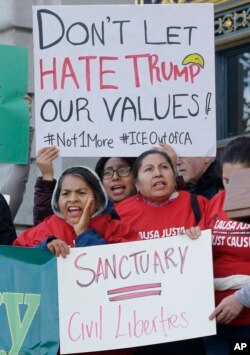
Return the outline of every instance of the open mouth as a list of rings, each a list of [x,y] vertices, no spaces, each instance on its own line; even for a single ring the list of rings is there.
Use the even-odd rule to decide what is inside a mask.
[[[166,185],[167,184],[163,181],[158,181],[154,183],[153,186],[154,187],[165,187]]]
[[[68,207],[68,212],[69,212],[71,216],[77,216],[82,213],[82,209],[80,207],[74,206],[70,206],[72,207]]]
[[[115,192],[123,192],[125,190],[125,186],[121,185],[113,185],[111,188],[112,191]]]

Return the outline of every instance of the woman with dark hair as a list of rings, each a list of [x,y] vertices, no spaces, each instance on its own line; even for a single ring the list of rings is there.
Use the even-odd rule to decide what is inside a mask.
[[[163,150],[148,150],[140,155],[135,161],[133,170],[134,176],[134,181],[137,192],[137,194],[116,204],[115,208],[120,216],[121,220],[131,225],[138,233],[140,240],[155,239],[176,236],[185,233],[185,229],[196,225],[195,215],[191,203],[191,194],[186,191],[176,191],[175,170],[172,161],[168,155]],[[174,355],[172,354],[199,355],[203,355],[203,344],[201,339],[186,340],[144,347],[135,349],[135,354],[153,354],[151,353]],[[202,196],[197,196],[197,200],[201,213],[203,213],[207,204],[207,199]]]
[[[135,194],[135,189],[132,171],[133,165],[136,158],[130,157],[104,157],[99,159],[96,165],[95,170],[98,175],[102,181],[104,187],[110,199],[115,203],[119,202]]]
[[[119,203],[115,207],[122,220],[131,225],[140,233],[140,239],[151,239],[179,234],[185,232],[185,228],[196,225],[194,212],[191,203],[191,194],[186,191],[176,191],[175,170],[171,159],[164,151],[158,150],[148,150],[140,155],[135,161],[133,170],[134,182],[137,192],[135,195]],[[197,200],[201,213],[205,210],[207,199],[198,195]],[[151,233],[155,228],[155,236]],[[167,219],[162,217],[167,215]]]
[[[242,136],[230,142],[225,149],[222,155],[222,179],[225,190],[219,192],[210,201],[200,224],[201,229],[211,229],[213,241],[213,262],[215,282],[215,295],[216,307],[214,311],[210,316],[211,320],[216,318],[217,323],[217,335],[205,338],[206,353],[209,355],[225,355],[230,353],[230,339],[243,338],[250,339],[250,302],[246,298],[246,289],[249,289],[250,281],[250,224],[234,220],[229,219],[227,214],[224,210],[224,203],[231,174],[242,169],[250,168],[250,138]]]

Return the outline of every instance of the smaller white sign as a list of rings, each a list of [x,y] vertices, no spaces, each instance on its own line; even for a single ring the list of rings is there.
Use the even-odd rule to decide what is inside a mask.
[[[132,347],[211,335],[216,333],[215,321],[210,321],[208,317],[215,307],[214,300],[211,230],[203,232],[201,237],[197,240],[192,240],[186,236],[91,247],[81,248],[73,248],[66,259],[58,258],[59,325],[60,329],[60,349],[62,354],[123,348]]]

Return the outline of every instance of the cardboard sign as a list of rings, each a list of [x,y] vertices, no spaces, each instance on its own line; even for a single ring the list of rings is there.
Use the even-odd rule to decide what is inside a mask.
[[[229,218],[241,221],[248,223],[250,222],[250,169],[244,169],[232,172],[226,194],[224,204],[224,210],[226,211]]]
[[[214,31],[213,4],[183,4],[179,5],[149,5],[145,6],[123,5],[43,6],[33,7],[34,49],[36,108],[36,135],[37,150],[42,147],[52,145],[59,147],[62,156],[134,156],[161,143],[171,144],[179,156],[215,156],[216,148],[215,94],[214,63]]]
[[[139,346],[205,336],[215,334],[215,321],[209,321],[208,316],[214,309],[214,298],[211,241],[211,230],[203,232],[201,237],[197,240],[192,240],[186,236],[91,247],[71,249],[70,255],[66,259],[58,258],[59,323],[60,329],[60,349],[62,354],[104,350]]]

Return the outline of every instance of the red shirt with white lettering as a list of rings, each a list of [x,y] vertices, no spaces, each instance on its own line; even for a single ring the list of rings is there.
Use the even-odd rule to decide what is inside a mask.
[[[152,203],[148,203],[139,195],[133,196],[118,203],[115,207],[122,220],[123,221],[131,225],[133,229],[137,231],[139,235],[139,239],[153,239],[165,237],[170,237],[179,235],[181,232],[185,233],[185,229],[196,225],[195,219],[190,200],[190,193],[186,191],[179,191],[178,195],[175,199],[167,201],[160,206],[153,205]],[[202,215],[208,202],[206,198],[202,196],[197,196],[201,212]]]
[[[214,277],[219,278],[238,274],[245,275],[250,275],[250,224],[245,223],[229,219],[225,211],[223,210],[225,197],[225,191],[221,191],[214,196],[210,201],[205,213],[200,223],[201,229],[212,229],[213,247],[213,255]],[[250,309],[245,308],[236,319],[229,324],[231,325],[243,325],[250,324]],[[235,290],[228,290],[224,291],[216,291],[215,295],[216,299],[216,305],[225,297],[235,292]]]

